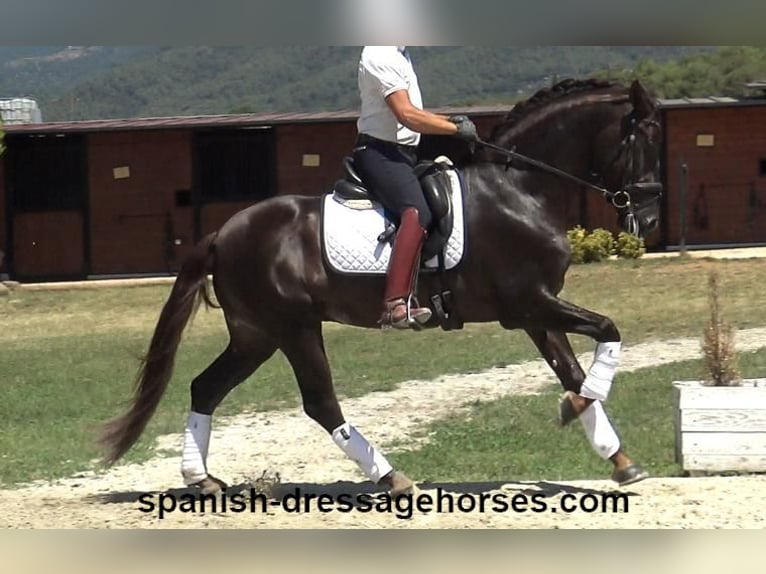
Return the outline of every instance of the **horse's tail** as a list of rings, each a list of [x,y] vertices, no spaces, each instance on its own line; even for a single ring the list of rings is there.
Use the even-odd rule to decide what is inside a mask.
[[[212,233],[199,242],[180,269],[170,295],[161,312],[146,356],[142,359],[135,385],[135,390],[132,404],[127,412],[105,424],[99,442],[107,451],[102,462],[111,466],[124,455],[139,438],[156,409],[172,376],[176,354],[185,328],[203,300],[207,306],[213,306],[208,289],[207,274],[212,268],[216,233]]]

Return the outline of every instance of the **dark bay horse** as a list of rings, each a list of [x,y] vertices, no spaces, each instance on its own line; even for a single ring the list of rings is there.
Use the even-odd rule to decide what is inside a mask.
[[[101,442],[107,447],[106,464],[115,463],[139,438],[169,383],[183,331],[200,300],[210,305],[207,276],[213,274],[213,285],[231,337],[227,348],[191,384],[191,407],[185,430],[182,471],[185,483],[211,493],[226,485],[209,474],[206,465],[212,413],[227,394],[280,349],[294,370],[306,414],[321,425],[336,443],[374,482],[388,486],[393,494],[411,491],[413,483],[399,471],[344,418],[335,394],[321,330],[324,321],[377,329],[384,277],[358,277],[333,273],[324,262],[320,241],[321,197],[281,196],[254,205],[234,215],[219,231],[203,238],[184,264],[162,310],[146,356],[140,368],[132,405],[126,413],[107,424]],[[463,261],[443,277],[454,294],[455,310],[464,322],[498,322],[506,329],[525,329],[566,390],[559,407],[562,425],[579,418],[594,450],[613,465],[612,479],[622,486],[646,478],[646,472],[626,454],[603,408],[619,361],[621,335],[611,319],[558,298],[570,263],[564,207],[566,195],[580,192],[578,182],[508,158],[494,149],[480,146],[461,168],[464,191],[466,250]],[[488,143],[523,154],[571,175],[601,185],[622,227],[643,235],[655,230],[659,221],[659,169],[660,130],[655,103],[638,81],[629,86],[594,80],[566,80],[515,106],[505,121],[495,127]],[[578,364],[566,334],[588,335],[598,344],[588,373]],[[421,274],[417,289],[419,299],[426,302],[437,288],[435,274]]]

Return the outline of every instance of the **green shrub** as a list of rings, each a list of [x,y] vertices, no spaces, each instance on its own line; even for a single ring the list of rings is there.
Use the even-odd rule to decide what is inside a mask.
[[[585,259],[585,240],[587,236],[587,232],[580,226],[576,226],[575,228],[571,229],[567,232],[567,236],[570,246],[572,259],[572,263],[577,264],[583,263]]]
[[[600,261],[608,258],[614,254],[615,242],[613,234],[609,231],[601,228],[597,228],[592,231],[586,241],[586,260],[596,261]]]
[[[636,237],[626,232],[620,232],[617,238],[616,245],[616,253],[618,257],[626,259],[637,259],[643,256],[646,253],[644,240],[642,238]]]
[[[628,259],[638,259],[645,253],[644,241],[625,232],[620,232],[616,239],[610,231],[602,228],[598,228],[589,233],[579,225],[567,231],[567,236],[571,250],[573,264],[596,262],[605,260],[614,255]]]
[[[614,239],[612,235],[609,231],[602,229],[596,229],[589,233],[582,227],[578,226],[568,231],[567,235],[572,253],[572,263],[586,263],[602,261],[612,255],[614,250]]]

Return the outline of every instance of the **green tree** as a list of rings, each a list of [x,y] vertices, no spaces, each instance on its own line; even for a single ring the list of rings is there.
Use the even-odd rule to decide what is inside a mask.
[[[731,46],[712,51],[694,55],[680,60],[661,63],[650,60],[641,61],[633,69],[626,69],[617,74],[618,78],[625,80],[638,78],[660,97],[671,98],[716,96],[726,96],[741,97],[749,94],[746,83],[766,78],[766,48],[750,46]]]

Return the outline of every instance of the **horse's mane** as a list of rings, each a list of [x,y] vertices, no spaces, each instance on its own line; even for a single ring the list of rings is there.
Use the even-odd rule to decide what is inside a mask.
[[[580,80],[574,79],[565,79],[548,88],[541,89],[525,101],[517,103],[507,115],[505,119],[492,130],[491,141],[496,141],[499,137],[506,135],[522,121],[537,112],[546,108],[552,103],[581,94],[586,96],[596,92],[601,93],[613,91],[622,91],[626,88],[620,83],[594,78]]]

